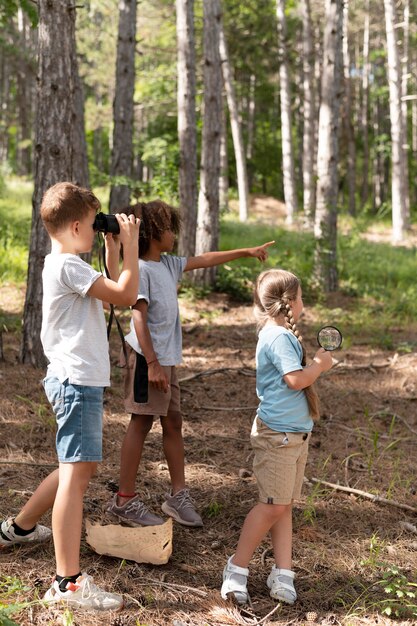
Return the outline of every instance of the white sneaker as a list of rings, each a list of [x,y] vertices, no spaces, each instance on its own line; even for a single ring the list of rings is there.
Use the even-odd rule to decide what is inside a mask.
[[[285,602],[292,605],[296,600],[297,596],[293,581],[295,577],[295,573],[291,570],[277,568],[274,564],[267,580],[267,585],[270,590],[270,596],[275,599]]]
[[[13,528],[14,518],[10,518],[3,521],[0,526],[0,548],[7,547],[14,545],[36,542],[42,542],[50,539],[52,535],[52,531],[47,527],[37,524],[34,530],[25,536],[16,534]]]
[[[234,598],[238,605],[248,604],[249,597],[247,589],[247,579],[249,572],[248,568],[244,568],[233,564],[231,556],[228,560],[223,572],[223,582],[221,590],[221,596],[225,601],[230,597]]]
[[[78,609],[104,611],[109,610],[117,611],[122,609],[123,605],[123,597],[120,595],[104,591],[94,584],[92,576],[84,573],[76,579],[76,583],[67,582],[67,591],[64,592],[60,590],[58,582],[55,579],[50,589],[49,589],[44,596],[43,600],[48,603],[57,603],[61,602],[70,608]]]

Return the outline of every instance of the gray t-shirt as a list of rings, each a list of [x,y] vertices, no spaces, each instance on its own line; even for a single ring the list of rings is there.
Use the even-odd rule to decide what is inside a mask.
[[[47,376],[55,376],[62,382],[68,379],[69,383],[90,386],[110,386],[110,367],[106,326],[102,302],[95,298],[87,296],[88,289],[102,275],[76,255],[55,253],[46,256],[43,273],[43,314],[41,338],[45,354],[49,362]]]
[[[139,289],[138,300],[143,299],[148,303],[147,322],[155,353],[161,365],[168,366],[174,366],[180,364],[182,360],[182,337],[177,292],[177,284],[181,278],[187,261],[186,257],[180,257],[163,254],[159,262],[139,259]],[[126,338],[127,343],[137,352],[142,354],[132,319],[130,325],[130,331]]]

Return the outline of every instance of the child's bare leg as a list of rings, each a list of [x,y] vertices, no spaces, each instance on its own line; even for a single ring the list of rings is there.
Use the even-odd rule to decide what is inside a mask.
[[[60,576],[76,576],[80,571],[80,547],[83,512],[83,498],[89,482],[97,467],[97,463],[89,462],[80,462],[76,463],[61,463],[59,469],[59,483],[52,515],[52,527],[56,558],[57,572]]]
[[[172,410],[166,417],[162,417],[161,421],[163,432],[163,450],[167,461],[171,479],[172,491],[173,495],[185,488],[184,450],[184,445],[182,433],[182,417],[180,413]]]
[[[283,507],[283,511],[280,517],[271,528],[270,532],[273,546],[275,561],[277,568],[291,570],[292,568],[292,504]]]
[[[260,502],[254,506],[247,516],[243,525],[235,555],[233,557],[233,564],[245,568],[247,568],[254,552],[266,534],[278,521],[285,512],[286,506],[282,505],[265,504]]]
[[[136,480],[145,440],[147,435],[152,428],[153,420],[153,416],[132,414],[121,448],[121,459],[119,489],[120,493],[127,494],[135,494]],[[118,504],[122,505],[130,499],[118,496]]]
[[[15,518],[14,520],[18,526],[24,530],[30,530],[35,526],[44,513],[53,507],[58,487],[59,477],[59,471],[57,468],[45,478]]]

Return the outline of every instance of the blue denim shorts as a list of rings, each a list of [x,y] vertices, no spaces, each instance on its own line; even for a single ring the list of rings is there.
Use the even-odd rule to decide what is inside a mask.
[[[62,383],[55,377],[46,377],[43,382],[46,395],[51,404],[56,417],[57,424],[56,447],[59,462],[65,463],[82,462],[97,462],[102,460],[102,428],[103,398],[104,388],[71,384],[67,380]]]

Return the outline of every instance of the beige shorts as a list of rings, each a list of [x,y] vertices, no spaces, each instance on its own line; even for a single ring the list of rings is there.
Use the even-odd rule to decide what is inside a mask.
[[[260,502],[268,504],[279,504],[286,505],[300,498],[308,452],[308,446],[311,433],[277,432],[266,426],[257,416],[253,424],[251,435],[251,442],[254,453],[253,469],[258,485]]]
[[[177,374],[175,366],[162,366],[167,376],[169,383],[169,387],[167,393],[163,392],[148,384],[148,395],[147,402],[139,403],[135,401],[134,392],[134,387],[135,371],[137,359],[137,353],[126,343],[128,362],[125,371],[124,385],[125,409],[128,413],[140,415],[148,415],[165,417],[170,412],[180,412],[180,391]],[[123,365],[125,361],[123,354],[121,356],[121,364]]]

